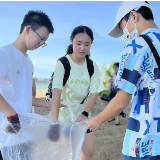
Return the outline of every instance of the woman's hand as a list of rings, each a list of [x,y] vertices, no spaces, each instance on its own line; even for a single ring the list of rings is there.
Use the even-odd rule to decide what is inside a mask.
[[[78,116],[75,122],[79,122],[87,119],[87,117],[81,114],[81,115]]]
[[[55,125],[51,125],[49,130],[48,137],[52,142],[57,142],[59,140],[60,136],[60,125],[58,124],[53,124]]]
[[[65,105],[60,103],[60,108],[63,107],[68,107]],[[60,102],[64,100],[62,99],[61,99]]]

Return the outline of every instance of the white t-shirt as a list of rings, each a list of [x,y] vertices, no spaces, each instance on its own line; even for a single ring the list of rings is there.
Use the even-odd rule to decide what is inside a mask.
[[[32,79],[33,65],[30,59],[26,57],[17,49],[13,46],[13,45],[9,44],[8,45],[1,47],[0,48],[0,93],[3,97],[16,112],[21,113],[28,113],[31,111],[32,101]],[[2,120],[5,116],[0,111],[0,126],[2,121]]]
[[[151,155],[153,156],[160,155],[160,146],[159,148],[160,140],[160,71],[158,67],[154,57],[148,45],[145,40],[141,37],[137,37],[129,41],[126,46],[123,52],[120,65],[119,64],[119,69],[116,80],[114,86],[121,89],[126,92],[132,95],[132,102],[129,116],[128,123],[123,145],[123,154],[128,156],[137,157],[143,157],[147,155]],[[160,29],[150,28],[142,33],[146,35],[150,38],[154,45],[159,55],[160,55]]]

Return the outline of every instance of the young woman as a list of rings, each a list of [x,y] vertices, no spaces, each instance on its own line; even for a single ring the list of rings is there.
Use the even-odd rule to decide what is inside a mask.
[[[67,101],[76,117],[76,122],[79,122],[83,120],[90,119],[91,117],[91,110],[97,98],[97,93],[104,90],[104,86],[101,80],[100,80],[98,67],[94,61],[93,66],[94,72],[90,79],[90,77],[87,66],[87,58],[89,58],[91,45],[93,41],[93,32],[89,27],[85,26],[77,26],[72,32],[70,39],[71,43],[68,47],[66,57],[68,59],[71,68],[69,77],[65,85],[63,87],[63,81],[65,69],[61,62],[57,61],[54,74],[53,85],[53,91],[52,89],[53,94],[51,104],[51,119],[64,122],[72,120],[70,114],[66,107],[60,108],[60,100],[61,98]],[[94,138],[93,132],[88,129],[83,143],[79,160],[91,160],[93,154],[95,149]],[[91,95],[82,103],[81,103],[88,94],[88,88]]]

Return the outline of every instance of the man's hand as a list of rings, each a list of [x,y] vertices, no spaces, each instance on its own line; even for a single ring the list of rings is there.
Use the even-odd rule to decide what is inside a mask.
[[[32,104],[32,105],[38,107],[43,107],[47,108],[51,110],[51,101],[47,101],[39,99],[38,98],[32,97],[32,101],[33,99]],[[60,107],[68,107],[66,105],[62,104],[60,104]],[[63,101],[62,99],[61,101]]]
[[[87,117],[81,114],[81,115],[78,116],[75,122],[79,122],[87,119]]]
[[[88,127],[88,129],[89,129],[94,132],[95,131],[99,128],[102,123],[96,116],[92,118],[86,122],[86,123]]]
[[[45,101],[45,108],[47,108],[51,110],[51,101]]]
[[[55,125],[51,125],[49,131],[48,136],[51,141],[56,142],[59,140],[60,134],[60,125],[58,124],[53,124]]]
[[[51,101],[45,101],[45,108],[51,109]],[[63,107],[68,107],[65,105],[60,103],[60,108]],[[60,100],[63,101],[63,99]]]
[[[12,124],[9,124],[5,130],[5,132],[16,133],[18,133],[21,127],[20,124],[19,118],[16,112],[16,115],[10,116],[8,116],[6,117],[8,122]]]

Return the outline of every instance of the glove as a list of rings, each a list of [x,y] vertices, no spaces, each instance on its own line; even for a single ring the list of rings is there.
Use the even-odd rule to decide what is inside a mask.
[[[59,140],[60,134],[60,125],[58,124],[57,124],[50,126],[50,127],[48,136],[51,141],[56,142]]]
[[[12,124],[12,125],[9,124],[5,130],[5,132],[15,133],[19,132],[20,128],[21,128],[19,118],[16,112],[16,115],[10,116],[8,116],[6,117],[8,122]]]

